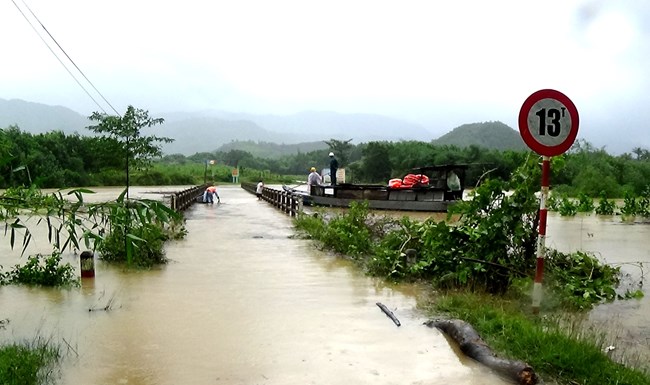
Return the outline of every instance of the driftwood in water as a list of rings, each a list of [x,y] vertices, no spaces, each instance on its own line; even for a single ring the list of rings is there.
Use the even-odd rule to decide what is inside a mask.
[[[393,313],[393,312],[389,310],[386,306],[379,302],[377,302],[376,305],[393,321],[398,327],[402,325],[401,324],[400,322]]]
[[[534,385],[538,383],[538,378],[532,367],[525,363],[520,361],[504,359],[497,357],[494,353],[481,338],[471,325],[461,320],[453,319],[455,320],[441,320],[429,321],[425,324],[430,327],[436,327],[458,343],[460,348],[463,353],[501,374],[513,380],[522,385]]]

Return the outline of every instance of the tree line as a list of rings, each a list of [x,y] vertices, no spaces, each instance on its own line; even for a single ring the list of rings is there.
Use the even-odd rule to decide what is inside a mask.
[[[465,179],[466,186],[473,187],[483,178],[508,179],[511,174],[529,155],[529,151],[497,150],[471,145],[463,148],[452,145],[436,145],[430,142],[410,141],[391,142],[385,141],[352,144],[351,140],[333,139],[324,141],[328,148],[271,158],[261,158],[239,149],[198,153],[188,156],[180,154],[164,155],[152,140],[169,140],[169,138],[142,137],[139,132],[133,137],[133,141],[149,138],[150,142],[139,143],[150,150],[146,155],[149,162],[140,165],[125,149],[124,138],[91,129],[92,133],[104,135],[67,135],[59,131],[37,134],[24,132],[14,125],[0,130],[0,188],[24,185],[35,185],[41,188],[51,188],[112,185],[123,185],[127,158],[134,162],[132,184],[151,185],[204,183],[206,163],[213,159],[219,168],[215,180],[229,181],[229,168],[239,167],[243,179],[252,179],[267,174],[305,176],[311,166],[320,170],[328,167],[328,152],[336,153],[340,166],[346,169],[347,182],[385,184],[392,178],[400,178],[419,167],[446,164],[469,164]],[[566,195],[575,196],[582,194],[592,197],[605,196],[609,198],[622,197],[626,194],[642,195],[650,179],[650,152],[641,148],[635,148],[629,153],[611,155],[603,148],[597,148],[583,140],[578,140],[566,154],[552,158],[551,188]],[[132,117],[137,124],[158,123],[140,110],[132,110]],[[194,165],[194,172],[182,166]]]
[[[346,182],[387,184],[389,179],[400,178],[409,173],[413,173],[418,167],[447,164],[465,164],[469,165],[465,178],[466,187],[473,187],[486,178],[507,180],[511,174],[530,155],[530,151],[500,150],[484,148],[474,145],[463,147],[451,145],[436,145],[430,142],[410,141],[391,142],[376,141],[354,145],[350,140],[329,139],[326,143],[329,148],[307,152],[299,152],[274,159],[255,157],[250,152],[234,149],[225,152],[199,153],[186,157],[182,155],[170,155],[162,157],[161,162],[169,164],[189,162],[199,162],[204,159],[215,159],[221,163],[253,170],[267,170],[272,173],[283,175],[306,175],[312,166],[320,170],[328,166],[328,152],[333,151],[337,156],[340,166],[346,168]],[[611,155],[603,148],[597,148],[584,140],[578,140],[567,153],[552,158],[551,177],[551,187],[555,192],[571,196],[585,195],[592,197],[622,198],[627,194],[641,196],[650,182],[650,151],[637,147],[630,153]]]

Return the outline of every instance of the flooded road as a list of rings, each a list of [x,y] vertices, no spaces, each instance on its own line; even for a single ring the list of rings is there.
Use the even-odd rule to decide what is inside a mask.
[[[83,280],[81,288],[66,290],[21,287],[17,286],[0,287],[0,319],[11,319],[6,331],[0,331],[0,341],[32,338],[38,333],[68,347],[61,375],[62,384],[356,384],[506,384],[484,367],[457,354],[440,332],[422,325],[425,320],[415,309],[419,289],[408,285],[392,287],[363,275],[345,261],[315,249],[310,241],[294,239],[291,219],[237,186],[219,188],[222,204],[194,206],[186,212],[188,235],[186,239],[169,243],[166,249],[170,264],[150,271],[127,271],[97,261],[95,279]],[[19,251],[11,251],[6,240],[0,246],[0,264],[6,268],[19,262]],[[397,328],[376,305],[380,301],[393,311],[403,326]],[[67,253],[65,258],[78,266],[78,257]],[[40,249],[48,253],[48,247],[34,245],[29,251]],[[104,190],[103,195],[120,194],[117,190]],[[109,305],[111,310],[88,311]]]

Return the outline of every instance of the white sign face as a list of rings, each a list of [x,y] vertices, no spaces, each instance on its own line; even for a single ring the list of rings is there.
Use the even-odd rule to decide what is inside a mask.
[[[519,128],[523,141],[533,150],[542,156],[553,156],[562,154],[569,149],[576,139],[579,123],[579,118],[577,110],[574,104],[567,96],[556,90],[546,89],[535,92],[529,96],[521,107],[519,115]]]
[[[570,133],[572,125],[571,115],[569,114],[566,106],[556,99],[546,98],[533,104],[527,116],[529,134],[539,143],[545,146],[552,147],[557,146],[565,142]]]

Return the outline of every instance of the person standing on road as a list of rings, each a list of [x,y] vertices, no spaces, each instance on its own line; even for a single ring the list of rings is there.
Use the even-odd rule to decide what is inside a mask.
[[[333,152],[329,152],[330,162],[330,171],[331,185],[336,185],[336,173],[338,169],[338,162],[336,158],[335,157]]]
[[[256,188],[256,194],[258,198],[258,200],[261,200],[262,196],[263,188],[264,188],[264,184],[262,180],[259,180],[259,181]]]
[[[311,167],[310,170],[310,174],[309,174],[307,183],[308,187],[309,193],[312,194],[312,187],[315,186],[320,186],[322,183],[322,178],[318,172],[317,171],[315,167]]]

